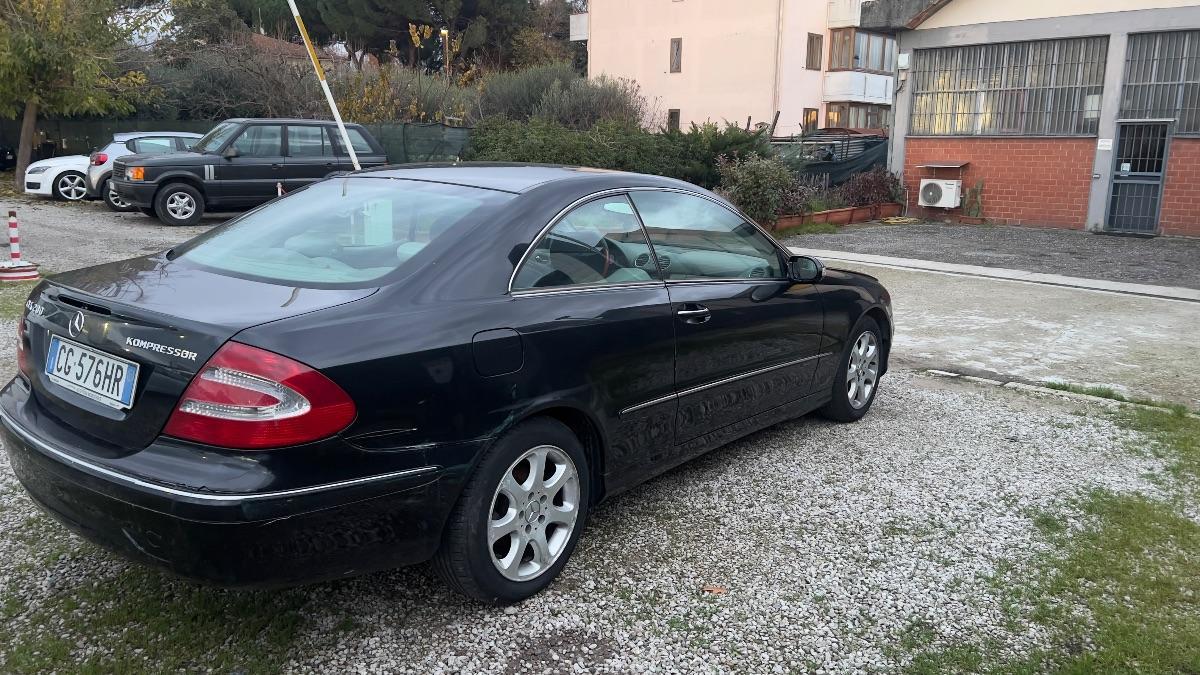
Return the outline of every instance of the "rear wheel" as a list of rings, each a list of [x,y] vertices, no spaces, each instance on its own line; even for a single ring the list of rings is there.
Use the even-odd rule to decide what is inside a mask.
[[[852,331],[834,383],[831,401],[819,412],[834,421],[851,422],[861,419],[869,410],[877,393],[883,357],[883,343],[880,329],[876,321],[869,317],[863,317]]]
[[[464,489],[446,527],[441,548],[434,559],[434,568],[449,586],[463,594],[481,601],[504,604],[526,599],[548,586],[564,567],[577,542],[586,520],[589,495],[588,468],[581,443],[565,425],[553,419],[539,418],[522,423],[499,440],[485,455]]]
[[[202,217],[205,205],[203,196],[198,189],[185,183],[170,183],[160,189],[155,197],[154,210],[159,220],[165,224],[175,226],[195,225]]]
[[[82,173],[75,171],[65,171],[57,176],[54,181],[52,189],[54,197],[62,200],[71,201],[79,201],[86,197],[87,193],[85,178]]]
[[[101,185],[99,191],[107,207],[111,210],[119,212],[127,212],[135,210],[134,206],[122,198],[115,190],[111,181],[107,179]]]

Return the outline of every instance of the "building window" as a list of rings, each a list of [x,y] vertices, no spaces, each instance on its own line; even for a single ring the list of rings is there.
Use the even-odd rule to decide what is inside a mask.
[[[895,70],[896,47],[895,38],[886,35],[864,32],[852,28],[831,30],[830,70],[855,70],[890,74]]]
[[[667,115],[667,129],[670,131],[680,131],[680,109],[669,109]]]
[[[810,70],[821,70],[823,61],[823,35],[817,34],[809,33],[808,38],[806,58],[806,68]]]
[[[803,133],[809,133],[819,129],[819,110],[814,108],[805,108],[803,111]]]
[[[826,114],[826,126],[832,128],[869,129],[883,129],[889,127],[889,119],[890,107],[884,105],[866,104],[845,102],[846,103],[828,103]]]
[[[682,49],[682,38],[673,38],[670,42],[670,73],[681,73]]]
[[[1133,34],[1129,38],[1120,116],[1129,119],[1176,118],[1175,134],[1200,134],[1200,31]]]
[[[1097,134],[1108,42],[1106,37],[1095,37],[919,50],[914,51],[912,75],[913,101],[910,135],[1092,135]]]

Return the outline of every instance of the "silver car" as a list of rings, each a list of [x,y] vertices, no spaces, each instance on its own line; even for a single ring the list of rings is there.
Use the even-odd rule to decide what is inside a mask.
[[[201,138],[201,134],[186,132],[157,131],[153,132],[127,132],[114,134],[111,142],[90,154],[86,180],[87,194],[94,198],[103,198],[107,206],[114,211],[132,211],[134,207],[120,198],[110,187],[109,183],[114,159],[131,154],[161,154],[188,150],[197,139]]]

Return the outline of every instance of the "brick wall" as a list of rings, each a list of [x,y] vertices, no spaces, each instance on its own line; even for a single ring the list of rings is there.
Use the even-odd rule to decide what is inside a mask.
[[[1200,138],[1175,138],[1171,145],[1160,219],[1162,234],[1175,235],[1200,236]]]
[[[1034,137],[988,138],[908,137],[906,145],[904,180],[909,192],[910,214],[937,219],[947,217],[945,209],[924,209],[917,206],[921,178],[958,179],[958,171],[949,169],[917,169],[918,165],[934,162],[969,161],[963,183],[964,192],[981,179],[985,182],[983,193],[983,217],[995,223],[1082,229],[1085,225],[1096,144],[1096,138],[1040,138]],[[1200,171],[1194,163],[1190,171]]]

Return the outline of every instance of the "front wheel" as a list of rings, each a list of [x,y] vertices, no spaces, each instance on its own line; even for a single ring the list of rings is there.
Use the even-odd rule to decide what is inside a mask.
[[[87,195],[87,191],[85,178],[82,173],[75,171],[65,171],[56,177],[52,188],[53,196],[61,200],[70,201],[80,201]]]
[[[105,180],[102,184],[99,191],[106,205],[110,210],[118,212],[128,212],[137,209],[131,204],[125,200],[117,193],[112,184],[111,180]]]
[[[185,183],[170,183],[159,190],[155,197],[154,204],[154,209],[159,220],[166,225],[179,226],[195,225],[202,217],[205,205],[203,196],[198,189]]]
[[[880,329],[876,321],[869,317],[863,317],[851,333],[834,382],[831,401],[819,411],[824,417],[841,422],[852,422],[861,419],[869,410],[877,393],[883,360],[883,342]]]
[[[504,436],[489,450],[467,483],[444,531],[442,546],[433,561],[436,572],[454,590],[481,601],[502,604],[513,603],[529,597],[546,588],[561,571],[575,547],[586,520],[589,498],[588,468],[582,445],[569,428],[554,419],[538,418],[523,423]]]

